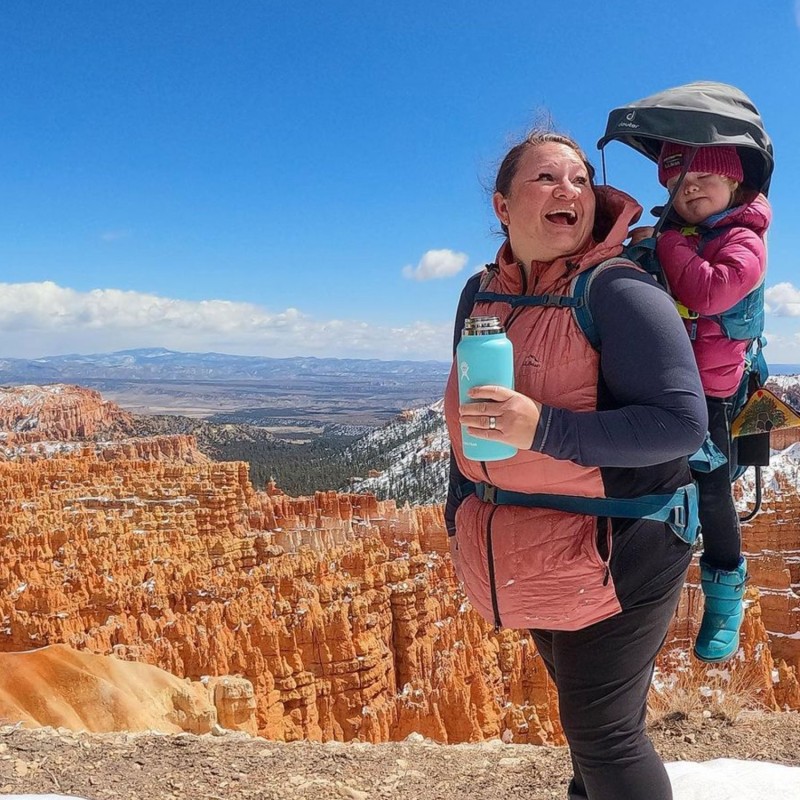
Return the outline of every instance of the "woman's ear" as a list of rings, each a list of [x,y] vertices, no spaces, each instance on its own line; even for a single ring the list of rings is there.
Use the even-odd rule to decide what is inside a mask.
[[[497,218],[503,225],[508,226],[509,222],[508,204],[506,198],[499,192],[495,192],[493,195],[492,202],[494,211]]]

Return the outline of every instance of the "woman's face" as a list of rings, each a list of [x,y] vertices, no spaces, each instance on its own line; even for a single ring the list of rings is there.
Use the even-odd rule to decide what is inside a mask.
[[[549,262],[578,252],[590,239],[595,219],[595,197],[586,166],[576,152],[569,146],[558,143],[545,143],[530,148],[522,154],[507,197],[497,192],[493,195],[493,206],[498,219],[507,226],[511,247],[515,257],[527,267],[532,261]]]
[[[730,178],[710,173],[687,172],[674,200],[674,207],[684,221],[693,224],[701,222],[714,214],[724,211],[731,204],[733,193],[739,185]],[[667,182],[667,189],[672,192],[680,176],[675,176]]]

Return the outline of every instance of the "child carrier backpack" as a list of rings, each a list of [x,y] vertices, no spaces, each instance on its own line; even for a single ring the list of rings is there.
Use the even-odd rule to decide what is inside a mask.
[[[657,163],[664,142],[682,145],[690,149],[681,174],[655,226],[655,235],[665,223],[674,199],[698,149],[716,146],[735,146],[742,164],[744,174],[743,185],[756,192],[767,194],[774,165],[773,145],[757,109],[748,96],[736,87],[718,82],[698,81],[662,91],[609,112],[605,133],[598,143],[603,159],[603,177],[605,181],[605,145],[611,141],[619,141]],[[764,322],[751,317],[750,311],[763,314],[763,294],[749,297],[750,308],[734,307],[720,317],[720,324],[730,337],[750,342],[744,374],[737,396],[740,406],[768,377],[762,351],[764,343],[761,329]],[[740,435],[736,440],[741,467],[754,464],[756,473],[756,507],[743,520],[752,518],[760,507],[761,467],[769,462],[769,444],[767,436]],[[660,272],[655,255],[655,236],[630,248],[626,255],[651,274],[658,276]],[[738,478],[742,467],[732,475]]]
[[[743,374],[732,402],[731,420],[735,421],[751,397],[764,386],[769,376],[768,366],[763,353],[766,340],[763,335],[764,321],[764,282],[762,282],[732,307],[717,315],[701,315],[676,302],[680,314],[685,320],[710,319],[717,323],[728,339],[749,342],[746,352]],[[769,430],[759,433],[737,436],[732,433],[730,451],[735,457],[731,466],[731,480],[736,481],[751,466],[756,467],[756,507],[741,518],[744,522],[755,516],[760,506],[761,483],[760,466],[769,466],[770,450]],[[637,263],[663,286],[669,288],[655,252],[656,238],[652,237],[627,248],[625,255]],[[725,464],[725,457],[707,436],[703,446],[690,459],[690,466],[697,472],[710,472]],[[729,229],[729,225],[709,229],[692,226],[681,229],[685,235],[698,235],[700,240],[698,250],[701,255],[707,244]],[[695,339],[696,324],[689,326],[689,337]],[[731,432],[736,429],[732,423]]]

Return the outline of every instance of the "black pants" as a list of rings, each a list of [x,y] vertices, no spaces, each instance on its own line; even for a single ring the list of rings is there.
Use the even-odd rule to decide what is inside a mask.
[[[649,582],[620,614],[579,631],[570,632],[531,630],[537,647],[558,690],[561,720],[571,751],[574,773],[569,795],[571,800],[672,800],[673,795],[667,774],[646,733],[647,698],[657,654],[663,644],[684,583],[687,558],[683,569]]]
[[[714,443],[728,459],[728,463],[709,473],[693,472],[693,477],[697,483],[699,495],[699,515],[702,528],[703,558],[711,567],[730,571],[737,567],[741,553],[741,535],[739,519],[732,496],[731,475],[737,464],[735,443],[731,444],[730,432],[732,405],[729,399],[706,397],[709,419],[709,432]]]

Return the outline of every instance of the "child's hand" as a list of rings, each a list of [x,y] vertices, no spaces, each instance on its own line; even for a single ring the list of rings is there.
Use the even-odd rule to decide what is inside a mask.
[[[634,245],[645,239],[650,238],[654,235],[654,227],[650,226],[642,226],[634,229],[630,232],[630,244]]]

